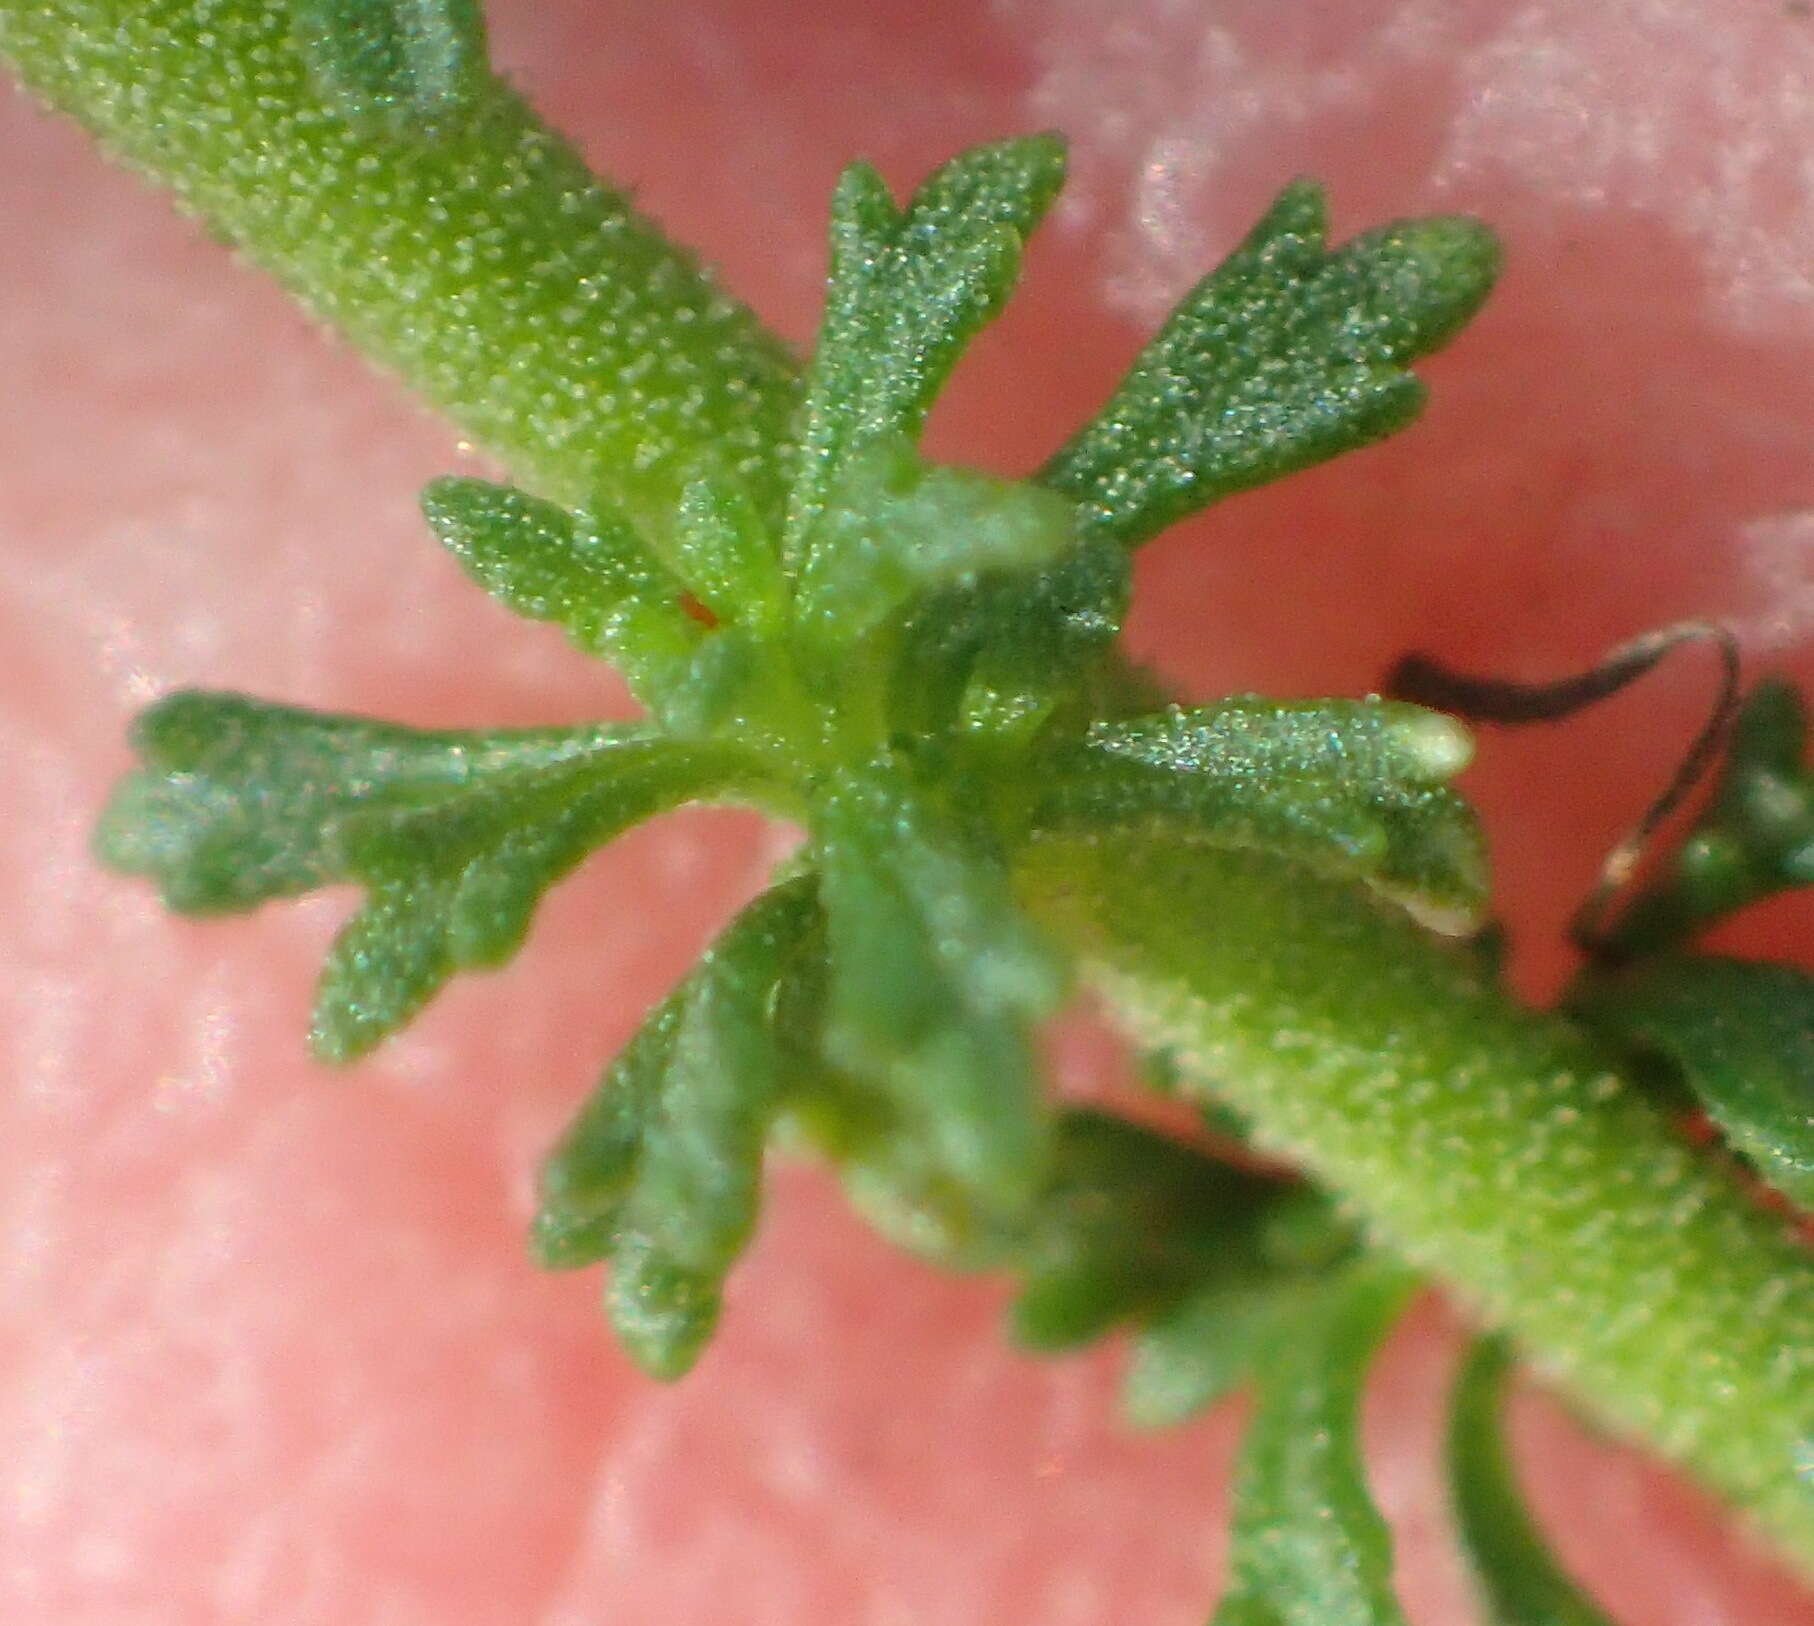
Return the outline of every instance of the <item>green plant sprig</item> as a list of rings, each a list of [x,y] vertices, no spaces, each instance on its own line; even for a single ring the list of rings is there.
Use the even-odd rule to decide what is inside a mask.
[[[1117,652],[1131,547],[1216,499],[1402,428],[1423,398],[1406,365],[1454,335],[1486,294],[1498,264],[1491,236],[1470,220],[1409,221],[1329,249],[1320,192],[1299,182],[1179,308],[1099,413],[1026,484],[924,462],[916,443],[928,409],[968,341],[1000,308],[1063,173],[1063,145],[1047,135],[972,150],[900,203],[861,165],[838,188],[825,323],[806,374],[491,77],[474,7],[234,0],[0,0],[0,49],[39,92],[68,108],[514,465],[535,490],[444,480],[424,494],[429,525],[484,588],[620,667],[648,716],[629,727],[437,734],[204,693],[171,697],[138,723],[140,763],[103,821],[102,854],[195,913],[241,908],[341,879],[367,890],[323,975],[314,1039],[330,1059],[360,1055],[417,1012],[452,972],[508,959],[546,889],[630,823],[690,800],[739,801],[805,826],[807,845],[631,1040],[546,1166],[536,1248],[550,1266],[611,1260],[610,1314],[628,1350],[659,1376],[687,1370],[715,1325],[724,1280],[757,1222],[763,1149],[776,1134],[828,1156],[864,1213],[928,1257],[1020,1275],[1015,1327],[1036,1348],[1135,1326],[1130,1408],[1152,1421],[1181,1415],[1258,1372],[1265,1382],[1242,1491],[1228,1622],[1391,1621],[1386,1551],[1351,1449],[1353,1397],[1415,1267],[1439,1277],[1603,1418],[1686,1464],[1814,1565],[1814,1275],[1807,1254],[1618,1075],[1633,1040],[1712,1093],[1794,1064],[1795,1020],[1768,989],[1741,1039],[1710,1049],[1705,1018],[1669,990],[1593,1007],[1606,1042],[1513,1004],[1460,935],[1485,919],[1485,870],[1471,813],[1446,786],[1470,750],[1460,726],[1419,708],[1374,701],[1172,707]],[[1182,1089],[1298,1162],[1318,1186],[1265,1181],[1097,1115],[1056,1114],[1041,1101],[1032,1036],[1079,977],[1105,991],[1136,1034],[1179,1058]],[[1727,1128],[1767,1174],[1781,1135],[1735,1108]],[[1800,738],[1768,729],[1777,776],[1793,783]]]
[[[1767,680],[1748,694],[1735,720],[1724,765],[1701,816],[1652,880],[1635,896],[1608,933],[1608,947],[1629,958],[1656,954],[1690,939],[1727,916],[1765,898],[1814,883],[1814,767],[1809,767],[1807,713],[1801,696],[1784,680]]]

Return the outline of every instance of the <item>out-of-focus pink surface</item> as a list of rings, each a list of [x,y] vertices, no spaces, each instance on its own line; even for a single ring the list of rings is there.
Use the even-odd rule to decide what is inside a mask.
[[[596,1320],[593,1277],[539,1277],[521,1250],[532,1166],[603,1060],[763,871],[775,842],[748,819],[690,815],[621,842],[553,901],[516,968],[459,985],[405,1037],[348,1077],[326,1075],[302,1054],[310,982],[344,897],[204,926],[168,920],[143,889],[96,874],[84,848],[132,711],[171,686],[202,683],[438,724],[551,722],[621,706],[614,680],[466,587],[413,515],[416,486],[471,455],[76,135],[13,98],[0,104],[0,797],[0,1145],[0,1618],[40,1626],[593,1626],[1187,1626],[1217,1588],[1232,1412],[1158,1440],[1130,1439],[1113,1420],[1110,1355],[1039,1366],[1004,1351],[993,1285],[936,1279],[868,1237],[814,1171],[784,1167],[718,1344],[689,1383],[660,1390],[632,1373]],[[1505,287],[1457,349],[1428,368],[1436,405],[1401,441],[1229,505],[1148,551],[1134,636],[1191,691],[1363,692],[1408,644],[1513,675],[1566,669],[1631,631],[1688,614],[1736,617],[1752,651],[1814,678],[1814,20],[1780,0],[1372,0],[1336,7],[1291,0],[871,0],[798,8],[735,0],[665,7],[495,0],[497,53],[565,127],[791,336],[811,332],[825,198],[840,163],[863,153],[903,185],[964,142],[1047,124],[1072,134],[1076,183],[1030,260],[1028,291],[970,362],[933,432],[936,450],[1007,469],[1026,467],[1102,396],[1146,329],[1291,173],[1326,177],[1343,231],[1413,210],[1475,210],[1508,239]],[[1520,1438],[1564,1551],[1631,1626],[1808,1626],[1814,1607],[1678,1484],[1530,1402]],[[1686,659],[1601,715],[1546,738],[1491,739],[1476,773],[1531,987],[1555,982],[1557,923],[1692,728],[1708,679]],[[1428,1305],[1393,1350],[1369,1414],[1382,1499],[1399,1530],[1408,1598],[1422,1626],[1471,1620],[1427,1464],[1452,1323]],[[1814,931],[1805,901],[1763,912],[1730,941],[1807,959]]]

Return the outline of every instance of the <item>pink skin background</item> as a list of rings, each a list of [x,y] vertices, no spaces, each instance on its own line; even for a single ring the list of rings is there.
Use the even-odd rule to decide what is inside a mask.
[[[525,724],[623,712],[616,680],[468,587],[413,512],[420,483],[477,458],[66,125],[0,99],[0,799],[0,1142],[0,1618],[40,1626],[593,1626],[1186,1626],[1207,1616],[1224,1556],[1223,1497],[1240,1407],[1158,1439],[1133,1438],[1114,1419],[1114,1352],[1039,1365],[1003,1347],[998,1285],[935,1277],[866,1234],[819,1171],[784,1165],[719,1341],[690,1382],[660,1389],[631,1371],[595,1314],[596,1275],[538,1275],[522,1250],[534,1164],[607,1057],[785,845],[748,817],[690,813],[623,840],[552,900],[511,971],[463,981],[399,1041],[345,1077],[312,1066],[302,1047],[311,980],[346,896],[206,925],[170,920],[143,887],[97,874],[84,845],[135,709],[177,685],[210,685],[432,724]],[[1147,550],[1133,639],[1189,692],[1363,693],[1408,645],[1505,674],[1554,674],[1634,631],[1690,614],[1733,617],[1753,655],[1814,679],[1814,22],[1778,0],[1353,0],[1046,0],[600,5],[594,0],[495,0],[496,55],[555,119],[793,339],[809,337],[819,297],[824,203],[841,162],[861,153],[903,186],[965,142],[1056,124],[1074,139],[1074,184],[1030,258],[1027,290],[966,366],[931,435],[942,455],[1024,470],[1101,398],[1145,331],[1293,173],[1326,177],[1342,233],[1403,212],[1468,209],[1493,220],[1509,245],[1505,285],[1471,334],[1426,370],[1436,399],[1423,425],[1397,442],[1228,505]],[[1814,1605],[1684,1485],[1527,1394],[1517,1410],[1522,1457],[1564,1552],[1630,1626],[1808,1626]],[[1554,988],[1559,924],[1607,846],[1658,785],[1705,703],[1708,675],[1691,655],[1595,717],[1542,737],[1491,736],[1469,782],[1486,812],[1527,987]],[[1367,1417],[1380,1497],[1398,1532],[1407,1600],[1420,1626],[1471,1621],[1429,1461],[1457,1321],[1431,1300],[1390,1350]],[[1724,940],[1809,963],[1812,916],[1805,899],[1761,910]],[[1101,1035],[1076,1025],[1053,1041],[1066,1087],[1093,1090],[1120,1067]]]

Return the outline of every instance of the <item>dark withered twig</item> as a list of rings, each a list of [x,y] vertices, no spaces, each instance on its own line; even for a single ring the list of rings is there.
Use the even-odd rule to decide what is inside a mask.
[[[1672,777],[1638,822],[1608,853],[1596,884],[1570,921],[1570,936],[1583,951],[1604,959],[1610,950],[1604,926],[1611,903],[1635,873],[1655,832],[1682,804],[1716,762],[1738,708],[1740,668],[1738,641],[1726,626],[1706,621],[1686,621],[1657,629],[1619,645],[1584,672],[1546,683],[1527,683],[1461,674],[1418,652],[1403,657],[1389,673],[1383,688],[1390,697],[1439,708],[1471,721],[1518,725],[1562,720],[1614,694],[1656,666],[1668,653],[1687,643],[1712,643],[1720,659],[1720,682],[1709,716],[1690,742]]]

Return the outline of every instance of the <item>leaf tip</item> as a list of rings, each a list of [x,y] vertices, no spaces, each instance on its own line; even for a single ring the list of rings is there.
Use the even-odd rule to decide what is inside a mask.
[[[1419,784],[1440,784],[1450,781],[1466,769],[1473,760],[1475,749],[1474,737],[1462,722],[1439,711],[1407,707],[1395,712],[1386,727],[1396,762],[1406,777]]]

